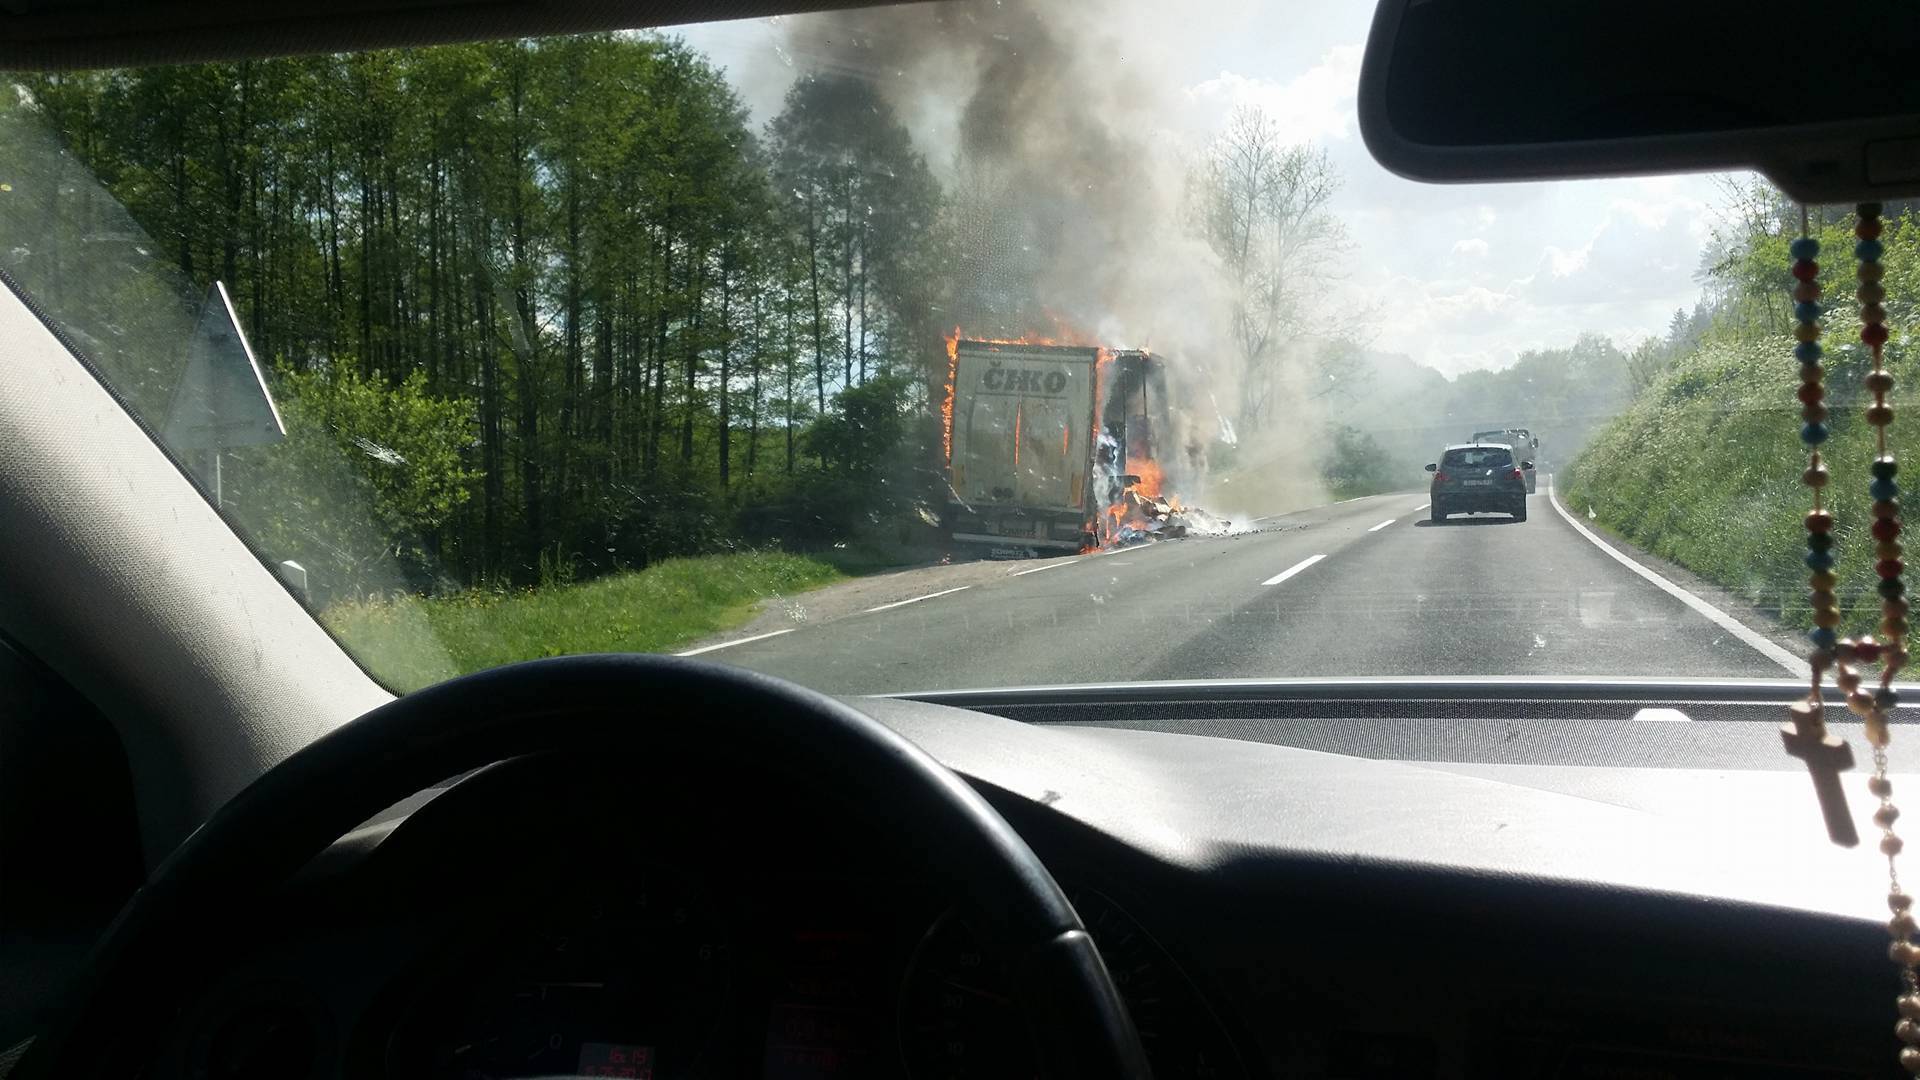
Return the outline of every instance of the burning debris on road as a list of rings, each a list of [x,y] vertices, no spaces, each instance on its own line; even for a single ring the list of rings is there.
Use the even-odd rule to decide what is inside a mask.
[[[1169,485],[1162,463],[1170,451],[1182,478],[1195,483],[1202,455],[1181,452],[1167,393],[1164,358],[1143,350],[1112,350],[1095,344],[1029,339],[1010,341],[964,339],[958,330],[947,341],[948,376],[941,411],[952,503],[949,514],[954,541],[987,546],[992,553],[1088,550],[1161,539],[1227,533],[1232,523],[1185,504]]]

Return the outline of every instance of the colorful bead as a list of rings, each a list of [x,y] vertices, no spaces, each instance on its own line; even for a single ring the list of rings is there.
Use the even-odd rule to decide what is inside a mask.
[[[1909,602],[1904,599],[1887,601],[1883,605],[1883,614],[1892,617],[1906,617],[1909,613]]]
[[[1810,446],[1816,446],[1826,441],[1829,436],[1829,431],[1823,423],[1815,422],[1808,422],[1802,427],[1801,438],[1804,443]]]
[[[1882,650],[1881,645],[1870,636],[1861,639],[1853,643],[1854,655],[1863,663],[1872,663],[1878,660]]]
[[[1869,485],[1869,493],[1875,500],[1890,500],[1896,498],[1899,493],[1899,488],[1896,482],[1890,478],[1875,478]]]
[[[1821,358],[1823,350],[1819,342],[1809,341],[1797,343],[1794,352],[1795,357],[1804,364],[1814,364]]]
[[[1815,534],[1825,534],[1830,532],[1834,524],[1833,516],[1827,510],[1815,510],[1808,513],[1803,521],[1808,532]]]
[[[1860,310],[1860,318],[1865,323],[1884,323],[1887,318],[1887,311],[1880,303],[1865,303]]]
[[[1902,557],[1903,553],[1902,545],[1895,541],[1882,541],[1875,546],[1876,559],[1897,559]]]
[[[1904,584],[1898,577],[1889,577],[1879,582],[1875,589],[1879,595],[1889,599],[1904,596]],[[1897,634],[1888,634],[1892,637],[1904,636]]]
[[[1880,687],[1875,694],[1875,703],[1878,708],[1884,711],[1890,711],[1897,707],[1899,699],[1898,692],[1890,687]]]
[[[1899,810],[1890,804],[1879,808],[1874,815],[1874,820],[1877,825],[1883,828],[1890,828],[1898,820]],[[1899,914],[1907,920],[1904,924],[1898,924],[1898,916],[1894,923],[1890,925],[1890,929],[1898,929],[1899,925],[1913,926],[1911,914],[1903,912]],[[1903,937],[1911,935],[1913,931],[1909,928],[1899,935]]]
[[[1835,676],[1836,685],[1843,691],[1850,694],[1859,688],[1862,679],[1859,673],[1850,669],[1842,668]]]
[[[1815,403],[1804,406],[1801,414],[1804,421],[1813,424],[1823,424],[1829,419],[1829,410],[1822,404]]]
[[[1890,455],[1875,458],[1870,464],[1870,475],[1877,479],[1890,479],[1896,476],[1898,472],[1898,464],[1897,459]],[[1898,531],[1897,524],[1894,531]]]
[[[1846,703],[1848,710],[1858,716],[1865,717],[1871,714],[1874,710],[1872,694],[1868,691],[1856,689],[1848,693]]]
[[[1884,245],[1876,239],[1864,239],[1855,244],[1854,257],[1864,263],[1875,263],[1879,261],[1884,253]]]
[[[1863,303],[1871,303],[1876,304],[1884,301],[1886,294],[1884,286],[1877,282],[1861,283],[1856,290],[1856,297]]]
[[[1890,779],[1875,775],[1868,780],[1868,791],[1876,797],[1884,799],[1890,797],[1893,789]],[[1912,896],[1901,892],[1894,892],[1889,895],[1889,908],[1894,911],[1908,910],[1912,905]]]
[[[1876,217],[1867,217],[1861,219],[1856,225],[1854,232],[1856,238],[1864,240],[1876,239],[1881,235],[1882,224]]]
[[[1889,334],[1886,326],[1878,323],[1869,323],[1861,328],[1861,341],[1870,346],[1877,346],[1882,345],[1888,340]]]
[[[1889,856],[1897,855],[1903,849],[1903,841],[1896,835],[1888,834],[1881,839],[1879,846],[1882,853]],[[1908,964],[1920,963],[1920,949],[1909,954],[1911,958]]]
[[[1816,647],[1824,649],[1830,649],[1838,638],[1834,630],[1828,627],[1817,627],[1808,633],[1809,638]]]
[[[1805,281],[1797,281],[1792,295],[1795,301],[1803,302],[1820,300],[1823,290],[1818,280],[1807,280]]]
[[[1877,427],[1884,427],[1893,423],[1894,415],[1893,407],[1883,404],[1876,404],[1866,409],[1865,418],[1870,425]],[[1867,329],[1875,329],[1871,327]]]
[[[1820,318],[1822,310],[1819,304],[1809,301],[1803,301],[1796,304],[1794,308],[1794,319],[1803,322],[1813,322]]]
[[[1799,369],[1799,376],[1802,383],[1819,384],[1824,381],[1825,370],[1820,364],[1816,363],[1803,363]]]
[[[1837,576],[1829,572],[1824,571],[1815,573],[1809,577],[1809,587],[1817,592],[1830,594],[1837,583]]]
[[[1875,571],[1878,576],[1885,579],[1891,579],[1899,577],[1904,572],[1904,564],[1902,560],[1895,559],[1876,561]]]
[[[1804,343],[1817,341],[1821,335],[1821,329],[1817,324],[1809,323],[1797,323],[1794,329],[1794,335],[1797,341]]]
[[[1793,259],[1801,261],[1808,261],[1817,257],[1820,247],[1818,240],[1812,237],[1803,236],[1792,241],[1789,246],[1789,253]]]
[[[1901,531],[1900,522],[1892,518],[1877,518],[1871,528],[1871,534],[1877,539],[1883,541],[1891,541],[1898,537]]]
[[[1812,530],[1807,537],[1807,545],[1811,550],[1826,551],[1831,549],[1834,541],[1829,532],[1822,530]]]
[[[1864,202],[1856,204],[1856,214],[1862,218],[1879,218],[1883,211],[1882,203],[1877,202]]]
[[[1791,266],[1791,273],[1796,279],[1804,281],[1816,279],[1819,271],[1819,264],[1811,260],[1798,260]]]
[[[1878,282],[1883,279],[1885,272],[1884,266],[1876,262],[1863,262],[1857,267],[1856,274],[1857,280],[1863,282]]]
[[[1814,465],[1803,471],[1802,480],[1804,485],[1814,488],[1822,488],[1826,486],[1830,478],[1828,470],[1822,465]]]
[[[1903,618],[1891,617],[1882,620],[1879,629],[1881,635],[1892,640],[1903,640],[1909,632],[1909,622]]]
[[[1834,565],[1834,558],[1830,552],[1822,550],[1810,550],[1804,558],[1805,564],[1811,569],[1817,571],[1827,571]]]
[[[1894,500],[1885,500],[1874,502],[1869,510],[1875,518],[1897,518],[1900,511],[1899,503]]]
[[[1875,371],[1868,374],[1864,382],[1867,389],[1876,396],[1883,396],[1892,390],[1894,382],[1892,373],[1884,371]]]

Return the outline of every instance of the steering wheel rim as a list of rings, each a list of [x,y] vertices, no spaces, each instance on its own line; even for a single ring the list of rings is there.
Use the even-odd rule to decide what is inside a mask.
[[[153,960],[181,931],[281,884],[335,840],[403,798],[471,768],[531,754],[571,750],[668,752],[726,745],[778,756],[805,774],[849,779],[841,794],[858,810],[913,820],[931,841],[920,857],[953,875],[988,925],[1019,951],[1021,1003],[1030,1010],[1050,1076],[1132,1080],[1149,1077],[1140,1041],[1108,971],[1065,894],[1027,844],[975,790],[916,746],[870,717],[825,695],[758,673],[676,657],[618,654],[553,658],[489,669],[395,699],[322,737],[269,770],[222,807],[160,865],[102,936],[60,1021],[29,1050],[17,1076],[31,1078],[110,1076],[140,1039],[134,1020],[158,977]],[[647,702],[646,716],[636,715],[635,702]]]

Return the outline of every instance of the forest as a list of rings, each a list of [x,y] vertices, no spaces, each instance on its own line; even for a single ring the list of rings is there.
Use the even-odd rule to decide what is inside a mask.
[[[215,281],[224,283],[278,401],[289,435],[280,445],[234,447],[218,460],[220,504],[261,549],[305,565],[321,599],[563,584],[680,556],[775,547],[802,552],[873,540],[937,542],[946,495],[935,406],[945,374],[942,336],[961,323],[999,335],[1057,331],[1050,293],[1072,291],[1044,249],[1077,241],[1057,236],[1061,191],[1020,191],[1042,169],[974,159],[943,186],[879,87],[859,77],[800,73],[776,115],[756,127],[721,71],[675,38],[622,33],[181,67],[28,76],[0,104],[0,140],[14,164],[0,194],[0,227],[13,243],[5,266],[153,429],[163,429],[188,338]],[[1341,182],[1321,149],[1285,143],[1271,117],[1241,110],[1177,179],[1183,205],[1167,213],[1138,200],[1081,223],[1087,233],[1147,233],[1204,253],[1186,280],[1220,316],[1213,368],[1239,374],[1212,404],[1245,433],[1270,417],[1315,418],[1301,443],[1214,445],[1216,468],[1307,473],[1330,495],[1413,486],[1428,449],[1480,423],[1519,421],[1572,436],[1630,395],[1630,358],[1598,338],[1448,384],[1430,370],[1368,353],[1354,330],[1364,319],[1327,286],[1350,251],[1331,201]]]
[[[412,585],[526,581],[562,562],[581,574],[714,546],[732,534],[806,542],[846,529],[849,516],[882,511],[887,481],[912,484],[893,452],[924,407],[937,297],[938,189],[886,104],[856,79],[802,79],[764,133],[755,133],[723,75],[679,42],[644,36],[602,36],[30,78],[11,111],[37,114],[148,238],[187,296],[226,282],[259,360],[270,369],[294,445],[332,442],[356,461],[346,483],[374,489],[372,521],[346,522],[281,512],[322,480],[280,448],[236,449],[225,463],[228,507],[273,550],[301,550],[339,580],[371,580],[389,563]],[[136,407],[157,415],[179,364],[107,341],[103,359]],[[84,266],[43,289],[55,304],[89,273]]]

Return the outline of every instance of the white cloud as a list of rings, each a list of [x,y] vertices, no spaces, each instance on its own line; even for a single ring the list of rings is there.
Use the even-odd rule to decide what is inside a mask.
[[[1188,104],[1203,116],[1201,127],[1217,127],[1236,107],[1258,107],[1277,123],[1284,139],[1291,143],[1328,139],[1347,140],[1357,129],[1355,102],[1363,45],[1351,44],[1330,48],[1316,65],[1290,80],[1280,81],[1223,70],[1219,74],[1185,90]]]
[[[1484,258],[1489,253],[1489,244],[1483,239],[1475,237],[1456,241],[1452,246],[1451,250],[1453,254],[1469,258]]]

